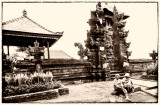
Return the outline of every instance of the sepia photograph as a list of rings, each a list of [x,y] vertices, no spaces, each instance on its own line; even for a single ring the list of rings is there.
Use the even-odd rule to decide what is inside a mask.
[[[159,74],[158,70],[159,32],[159,3],[156,1],[127,1],[123,2],[123,1],[77,1],[2,1],[1,4],[1,53],[1,79],[2,103],[44,103],[42,104],[51,103],[103,103],[158,103],[158,89],[158,78]]]

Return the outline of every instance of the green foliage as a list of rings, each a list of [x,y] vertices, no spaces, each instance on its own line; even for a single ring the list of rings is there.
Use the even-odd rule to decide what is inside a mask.
[[[28,47],[17,47],[19,48],[15,51],[20,52],[24,52],[28,55],[26,56],[31,56],[29,54]]]
[[[14,56],[8,56],[7,54],[6,58],[6,62],[9,66],[13,73],[14,71],[15,70],[16,70],[15,66],[18,62],[17,58]]]
[[[58,88],[62,86],[61,82],[53,81],[53,74],[50,72],[45,72],[47,73],[41,72],[36,72],[32,74],[21,74],[23,73],[17,74],[13,74],[7,75],[5,76],[5,80],[2,82],[4,82],[8,85],[5,87],[3,87],[3,97],[15,95],[18,95],[27,93],[31,93],[35,92],[44,91],[52,89],[54,89]]]
[[[17,47],[19,48],[15,51],[22,52],[23,52],[29,49],[26,47]]]
[[[74,43],[75,47],[78,47],[79,49],[78,54],[80,57],[80,59],[82,59],[86,56],[87,50],[88,49],[84,49],[83,45],[80,43]]]
[[[60,87],[62,85],[59,83],[55,82],[41,83],[42,82],[33,84],[30,85],[24,84],[20,86],[8,86],[4,89],[3,90],[3,97],[17,95],[28,93],[32,93],[36,92],[49,90],[52,89],[56,89]]]
[[[30,85],[28,84],[33,84],[41,82],[45,83],[50,82],[53,80],[53,74],[51,72],[47,72],[45,73],[41,72],[39,73],[35,72],[35,73],[29,75],[21,73],[19,74],[14,74],[6,75],[5,78],[5,83],[6,81],[7,85],[18,86],[26,84]]]

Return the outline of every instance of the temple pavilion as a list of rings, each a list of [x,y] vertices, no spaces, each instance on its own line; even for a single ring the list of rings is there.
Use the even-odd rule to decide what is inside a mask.
[[[23,12],[23,16],[22,16],[18,18],[7,21],[2,23],[2,44],[3,46],[7,46],[8,52],[8,56],[9,54],[9,46],[18,46],[23,47],[34,46],[34,42],[39,42],[39,46],[41,47],[45,46],[47,49],[48,55],[48,59],[50,59],[50,53],[49,48],[54,44],[62,37],[63,33],[64,32],[53,32],[47,29],[34,21],[27,16],[27,11],[24,10]]]

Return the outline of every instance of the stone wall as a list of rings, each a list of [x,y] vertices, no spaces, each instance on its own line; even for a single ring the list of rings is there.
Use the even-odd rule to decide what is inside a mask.
[[[129,62],[130,65],[128,69],[129,69],[133,72],[145,72],[153,66],[154,66],[154,64],[153,60],[147,59],[131,59]]]
[[[54,79],[55,80],[60,80],[65,82],[68,81],[72,82],[74,81],[78,81],[82,80],[84,82],[91,82],[90,63],[85,60],[81,60],[69,59],[53,59],[49,61],[47,60],[42,60],[42,68],[43,72],[51,71],[53,73]],[[15,65],[17,69],[15,72],[16,73],[25,73],[29,74],[35,72],[35,66],[34,62],[27,60],[22,60],[24,61],[20,61]],[[3,75],[5,75],[9,74],[11,70],[7,69],[9,68],[7,64],[4,64],[3,69]]]

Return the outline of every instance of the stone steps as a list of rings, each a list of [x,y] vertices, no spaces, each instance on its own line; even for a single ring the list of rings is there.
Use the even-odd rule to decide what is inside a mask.
[[[114,77],[109,78],[112,80],[113,80],[116,78]],[[121,76],[119,78],[121,79],[125,76]]]
[[[120,79],[122,79],[124,76],[126,74],[121,71],[117,71],[113,70],[111,71],[110,72],[110,78],[111,80],[115,79],[115,74],[119,74],[120,75]]]
[[[115,73],[118,74],[121,76],[124,76],[126,74],[124,73]],[[115,74],[110,74],[110,77],[115,77]]]
[[[110,74],[117,74],[122,73],[124,72],[118,71],[112,70],[114,71],[110,71]]]

